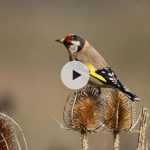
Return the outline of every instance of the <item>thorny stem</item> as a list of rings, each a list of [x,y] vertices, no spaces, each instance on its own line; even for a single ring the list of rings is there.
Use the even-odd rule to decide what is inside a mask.
[[[145,108],[143,108],[142,111],[140,123],[139,135],[138,140],[137,150],[144,150],[145,148],[145,144],[146,130],[147,125],[148,121],[148,115],[149,117],[148,110]]]
[[[81,142],[82,150],[88,150],[88,141],[87,132],[81,132]]]
[[[113,146],[113,150],[119,150],[119,149],[120,145],[119,147],[120,143],[120,138],[119,131],[114,131],[113,133],[114,137]]]

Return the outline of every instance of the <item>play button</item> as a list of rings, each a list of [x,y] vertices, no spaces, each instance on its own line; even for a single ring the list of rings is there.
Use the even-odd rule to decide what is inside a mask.
[[[78,61],[73,61],[66,63],[63,67],[61,71],[61,79],[65,86],[71,89],[79,89],[83,87],[88,83],[89,79],[89,71],[87,67],[87,66],[82,63]]]
[[[81,74],[73,70],[73,80],[74,80],[79,77],[81,76]]]

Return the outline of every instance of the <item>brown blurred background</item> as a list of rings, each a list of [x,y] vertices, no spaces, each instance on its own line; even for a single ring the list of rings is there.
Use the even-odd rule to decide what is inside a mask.
[[[78,34],[88,39],[96,48],[101,50],[102,53],[109,62],[120,77],[126,84],[131,89],[143,99],[141,103],[149,108],[150,102],[149,98],[150,96],[150,61],[149,57],[150,53],[150,0],[88,0],[84,1],[78,0],[12,0],[1,0],[0,3],[0,93],[8,92],[15,96],[13,98],[15,104],[14,117],[21,125],[25,132],[30,149],[35,150],[75,150],[80,149],[80,141],[78,133],[61,129],[54,119],[62,121],[62,112],[66,97],[70,91],[64,87],[60,80],[60,69],[67,60],[67,54],[63,46],[56,44],[54,40],[65,35],[69,32]],[[95,135],[90,135],[90,149],[95,150],[101,149],[106,150],[111,149],[111,135],[108,133],[100,133]],[[137,135],[125,134],[122,135],[124,140],[121,140],[122,145],[122,149],[134,149]]]

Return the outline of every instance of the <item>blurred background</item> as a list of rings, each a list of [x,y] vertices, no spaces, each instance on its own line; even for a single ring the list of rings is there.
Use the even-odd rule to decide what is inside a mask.
[[[0,100],[4,98],[11,102],[11,107],[12,115],[22,127],[25,133],[30,149],[35,150],[75,150],[80,149],[80,139],[78,133],[61,129],[55,120],[62,122],[62,113],[66,98],[71,91],[64,87],[60,79],[60,71],[63,65],[68,60],[66,51],[64,47],[54,42],[54,40],[65,35],[70,32],[78,34],[87,39],[102,53],[126,85],[136,93],[143,99],[141,103],[145,106],[150,107],[150,85],[150,58],[150,0],[88,0],[84,1],[78,0],[12,0],[1,0],[0,3],[0,96]],[[111,149],[112,141],[112,137],[110,133],[99,133],[95,135],[91,135],[89,141],[90,145],[90,149],[95,150],[99,149],[104,150]],[[136,142],[135,135],[124,133],[122,136],[124,140],[121,140],[122,149],[134,149]]]

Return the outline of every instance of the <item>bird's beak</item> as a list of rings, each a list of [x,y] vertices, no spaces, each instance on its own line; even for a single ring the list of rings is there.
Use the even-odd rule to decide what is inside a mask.
[[[64,38],[55,40],[57,42],[62,44],[64,42]]]
[[[69,59],[70,61],[74,60],[73,57],[73,56],[70,50],[67,48],[67,51],[69,55]],[[64,38],[60,39],[54,40],[59,43],[64,44]]]

